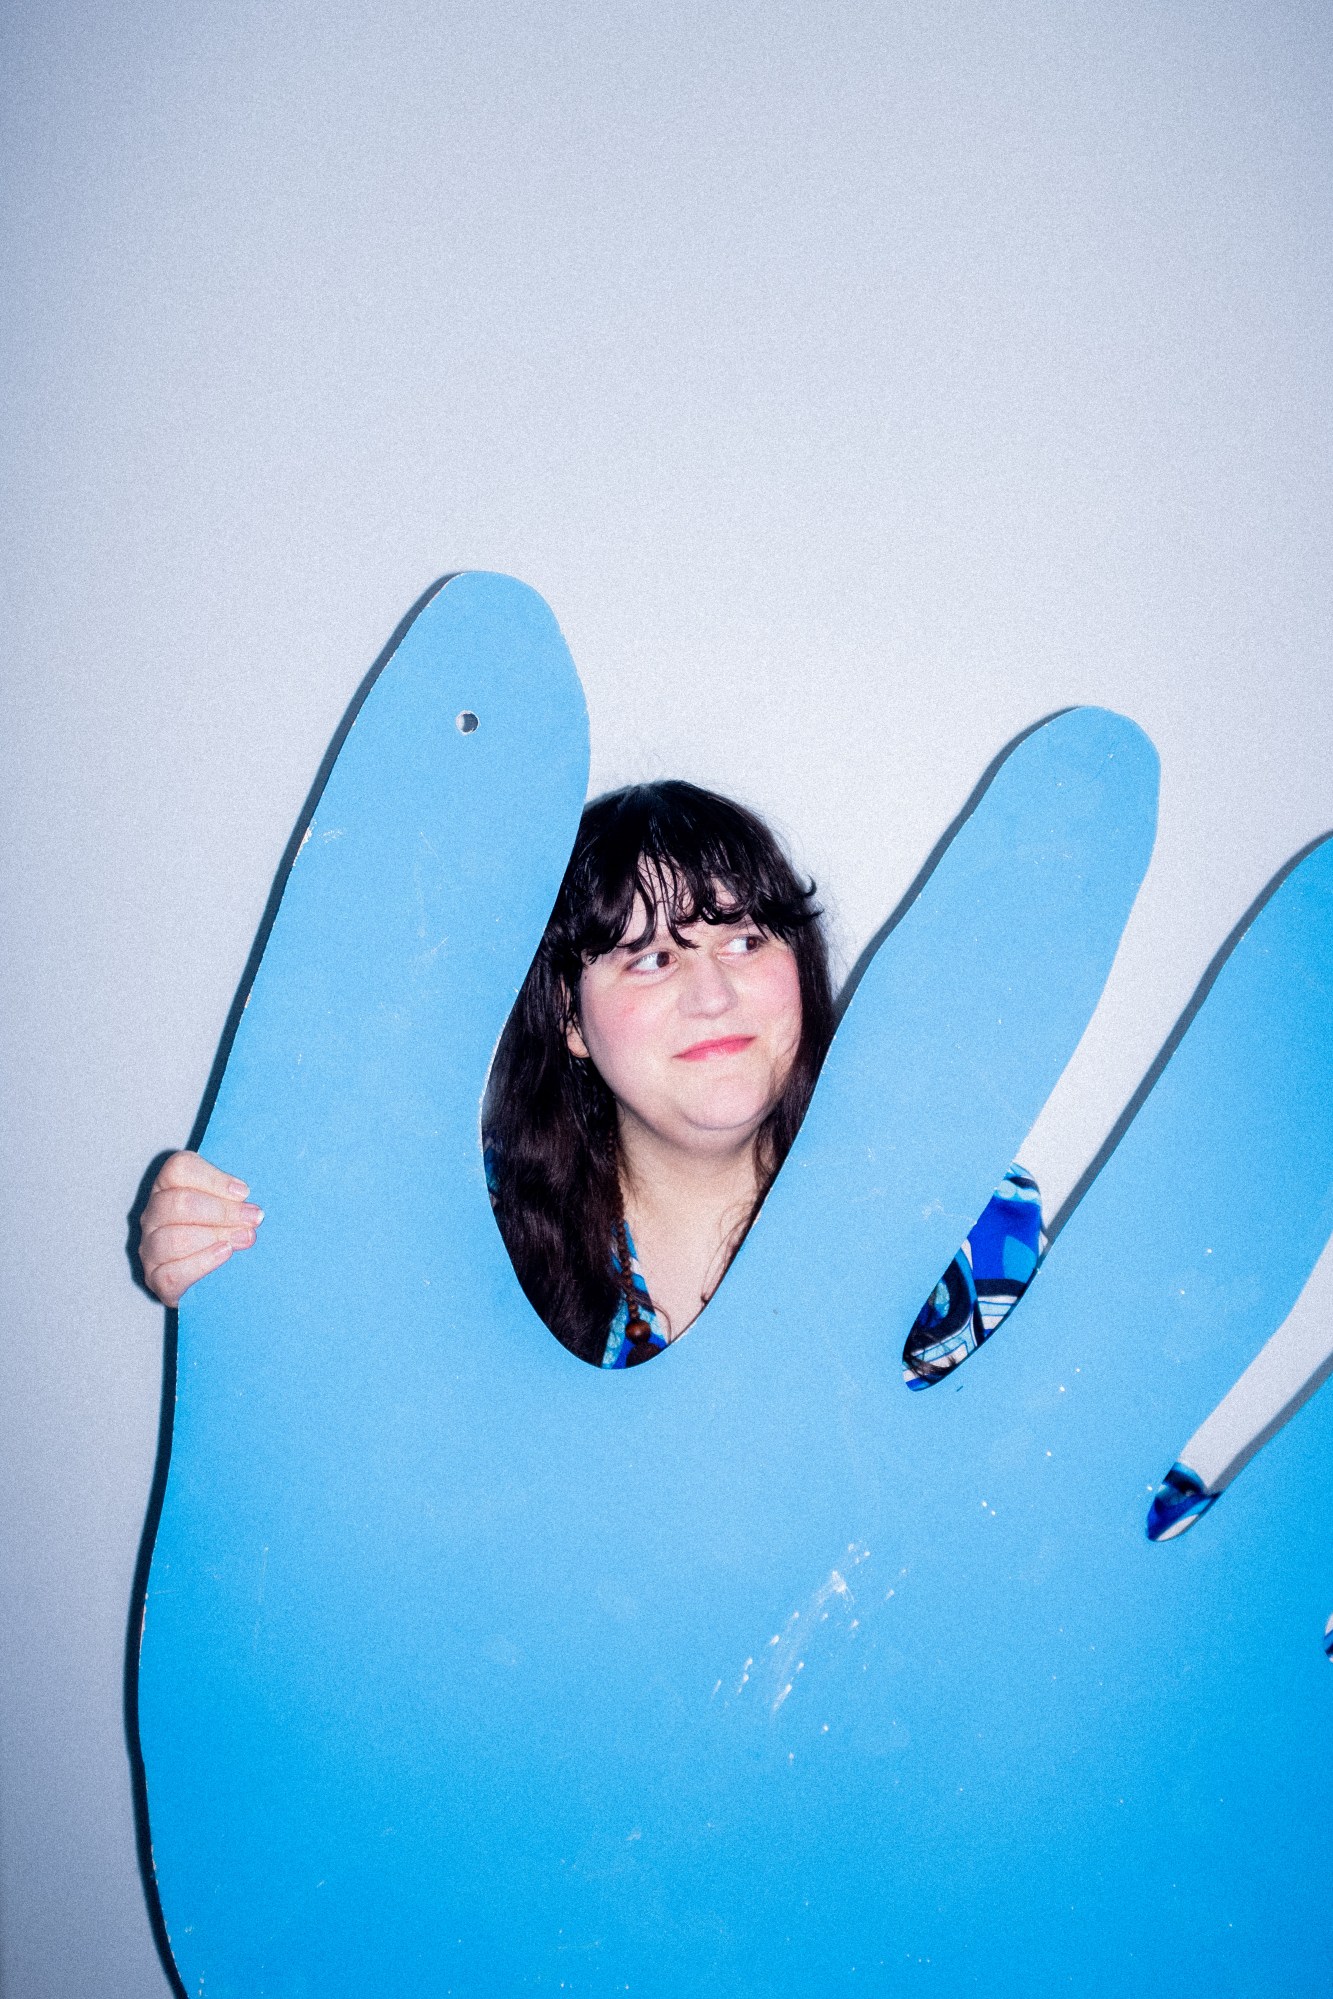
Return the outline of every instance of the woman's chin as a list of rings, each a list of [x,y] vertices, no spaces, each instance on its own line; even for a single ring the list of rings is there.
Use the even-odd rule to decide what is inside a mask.
[[[688,1144],[692,1139],[701,1149],[712,1151],[725,1148],[728,1144],[743,1145],[751,1140],[772,1107],[772,1100],[767,1093],[736,1090],[710,1093],[704,1100],[682,1106],[682,1134]]]

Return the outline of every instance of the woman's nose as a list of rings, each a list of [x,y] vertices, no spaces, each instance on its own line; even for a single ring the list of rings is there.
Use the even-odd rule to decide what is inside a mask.
[[[707,951],[700,950],[686,955],[686,973],[683,1000],[685,1011],[692,1016],[713,1017],[728,1011],[736,1005],[736,993],[724,967]]]

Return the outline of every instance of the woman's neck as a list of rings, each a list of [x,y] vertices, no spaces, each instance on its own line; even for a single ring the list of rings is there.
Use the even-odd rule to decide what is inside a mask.
[[[669,1337],[675,1338],[693,1322],[720,1281],[758,1197],[758,1179],[753,1134],[732,1145],[718,1144],[695,1152],[667,1142],[632,1119],[622,1119],[620,1138],[625,1212],[639,1262],[655,1309],[666,1319]]]

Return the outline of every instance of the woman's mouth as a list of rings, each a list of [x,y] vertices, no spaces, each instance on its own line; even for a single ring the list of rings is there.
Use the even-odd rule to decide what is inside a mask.
[[[752,1044],[755,1036],[732,1036],[701,1041],[680,1052],[675,1059],[687,1061],[700,1061],[715,1056],[723,1056],[741,1053]]]

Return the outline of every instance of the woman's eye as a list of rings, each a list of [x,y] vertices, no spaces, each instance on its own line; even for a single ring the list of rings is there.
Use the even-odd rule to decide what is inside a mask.
[[[762,933],[755,931],[741,932],[729,941],[724,948],[727,953],[733,955],[749,955],[763,946],[765,939]]]
[[[665,948],[642,953],[629,961],[628,969],[631,973],[640,972],[653,972],[665,969],[670,962],[671,953]]]

